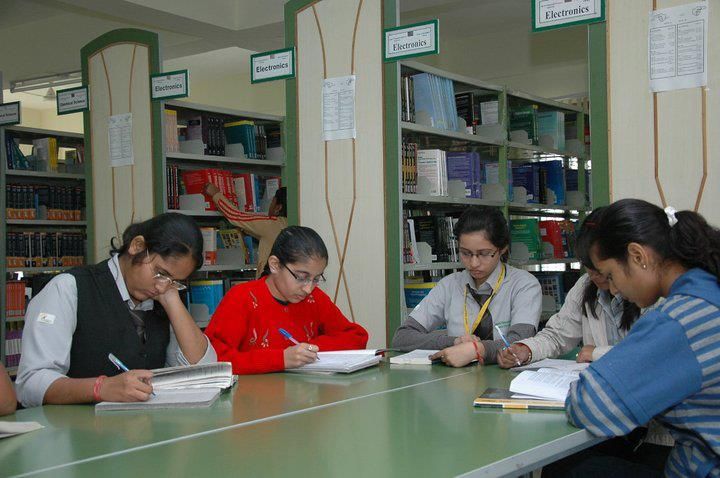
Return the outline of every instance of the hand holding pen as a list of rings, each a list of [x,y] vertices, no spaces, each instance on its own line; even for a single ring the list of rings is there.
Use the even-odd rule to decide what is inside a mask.
[[[150,396],[155,394],[150,383],[153,375],[151,371],[139,369],[135,370],[129,370],[114,354],[109,354],[108,359],[120,370],[125,372],[115,376],[106,378],[103,382],[99,391],[102,400],[107,401],[127,402],[144,401],[148,400]]]
[[[278,330],[284,337],[295,345],[285,349],[283,353],[284,363],[285,369],[297,368],[307,364],[312,363],[318,360],[317,353],[319,349],[316,345],[306,343],[302,343],[296,340],[290,333],[280,327]]]
[[[509,351],[514,358],[515,358],[517,366],[521,366],[522,363],[516,354],[512,351],[511,346],[507,339],[499,327],[499,326],[495,325],[495,328],[500,336],[505,345],[506,346],[502,349]]]

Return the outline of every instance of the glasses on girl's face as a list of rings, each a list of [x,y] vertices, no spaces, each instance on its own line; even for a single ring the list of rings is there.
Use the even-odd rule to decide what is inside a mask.
[[[169,286],[179,290],[177,291],[184,290],[188,287],[186,285],[167,276],[163,274],[158,272],[152,277],[156,282],[164,286]]]
[[[489,260],[495,257],[499,251],[499,248],[493,251],[489,250],[484,250],[477,253],[473,253],[467,250],[462,249],[458,252],[463,259],[470,260],[475,257],[481,260]]]
[[[327,282],[325,278],[322,274],[314,278],[310,278],[309,276],[301,277],[296,273],[284,264],[281,265],[290,273],[297,283],[303,286],[311,285],[316,286],[325,282]]]

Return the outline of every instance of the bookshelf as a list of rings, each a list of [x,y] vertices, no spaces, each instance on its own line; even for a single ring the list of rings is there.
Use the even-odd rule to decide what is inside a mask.
[[[405,304],[404,283],[435,282],[448,273],[462,269],[450,236],[443,241],[435,232],[434,241],[441,243],[432,262],[425,256],[416,264],[409,257],[414,250],[408,243],[410,228],[406,223],[409,217],[417,237],[430,230],[450,231],[451,224],[431,223],[427,217],[456,217],[469,205],[486,205],[500,208],[512,225],[514,221],[564,220],[578,222],[591,208],[586,193],[586,172],[591,164],[587,146],[586,113],[582,108],[456,74],[414,61],[406,61],[385,66],[396,81],[386,102],[388,127],[385,135],[398,140],[386,149],[390,158],[398,158],[386,170],[388,189],[388,237],[391,241],[388,266],[389,276],[388,332],[390,337],[409,311]],[[440,191],[441,185],[428,191],[423,179],[415,177],[421,167],[427,167],[427,152],[422,158],[416,150],[442,150],[447,162],[447,190]],[[539,273],[577,269],[580,265],[574,257],[549,257],[538,253],[529,257],[510,257],[509,264]],[[427,90],[435,93],[431,114],[418,112],[417,80],[413,78],[413,87],[409,89],[407,77],[425,73],[444,78]],[[514,181],[524,169],[534,172],[544,181],[542,190],[523,191]],[[455,131],[442,110],[450,97],[454,101],[459,96],[457,115],[475,124],[469,129],[461,123]],[[457,183],[450,184],[463,170],[450,171],[450,162],[457,164],[457,155],[467,154],[464,164],[468,164],[460,192]],[[550,188],[549,179],[557,180],[559,170],[562,180],[562,191]],[[473,172],[469,162],[480,162],[482,173]],[[521,120],[526,117],[533,118],[529,124],[535,130],[526,130]],[[574,193],[568,195],[568,177],[578,179],[569,182]],[[469,185],[475,181],[483,183],[476,190]],[[453,87],[448,92],[448,79]],[[451,129],[442,128],[444,121]],[[437,117],[444,118],[436,124]]]
[[[253,175],[257,178],[282,177],[284,172],[285,162],[283,135],[284,117],[174,100],[164,102],[163,121],[164,140],[163,145],[163,211],[180,213],[194,217],[201,228],[213,228],[219,230],[235,229],[218,210],[206,210],[203,197],[197,195],[187,196],[190,191],[183,178],[184,171],[199,174],[203,171],[212,170],[234,175]],[[192,297],[193,284],[214,284],[208,287],[222,287],[222,296],[237,281],[253,279],[258,266],[254,260],[237,251],[227,250],[224,254],[219,247],[217,255],[217,263],[204,265],[189,279],[190,285],[189,292]],[[264,151],[264,158],[254,158],[250,146],[243,143],[243,152],[228,142],[222,125],[249,120],[264,130],[265,140],[259,133],[255,138],[255,152]],[[188,302],[190,312],[200,327],[206,327],[211,315],[208,308],[189,297]],[[266,211],[269,200],[258,204],[256,212]],[[180,140],[175,142],[171,136],[176,133]],[[234,191],[233,182],[224,185]],[[218,247],[222,242],[217,239]],[[244,209],[240,201],[239,208]]]
[[[0,269],[0,356],[11,375],[16,375],[26,300],[20,299],[32,290],[33,280],[47,274],[54,275],[86,262],[86,237],[89,225],[84,215],[86,177],[82,161],[71,159],[64,161],[64,157],[83,158],[84,138],[82,134],[18,126],[0,127],[0,185],[3,193],[0,199],[0,212],[2,216],[0,254],[3,260]],[[55,149],[59,160],[55,171],[48,163],[55,162],[48,156],[47,161],[36,161],[38,154],[33,154],[33,143],[36,139],[38,149],[45,145],[48,150]],[[6,141],[12,140],[28,161],[23,161]]]

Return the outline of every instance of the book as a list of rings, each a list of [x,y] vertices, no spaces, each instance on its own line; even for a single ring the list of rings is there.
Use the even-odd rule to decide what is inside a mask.
[[[537,409],[545,409],[564,410],[564,401],[542,400],[538,400],[530,398],[521,398],[515,397],[513,393],[508,389],[488,388],[472,402],[475,407],[483,407],[509,409],[522,409],[526,410]]]
[[[545,400],[564,401],[569,393],[570,384],[579,379],[579,372],[575,371],[565,371],[556,369],[542,368],[536,371],[528,370],[522,371],[518,376],[513,379],[510,385],[510,391],[528,398]]]
[[[347,350],[341,351],[319,352],[317,361],[298,368],[286,370],[290,372],[300,372],[341,373],[349,373],[376,365],[381,361],[382,357],[376,354],[378,350],[371,349],[367,350]]]
[[[33,421],[29,422],[18,422],[0,421],[0,438],[5,438],[34,431],[45,427],[38,423]]]
[[[230,387],[233,382],[232,366],[230,362],[215,362],[213,363],[200,364],[185,366],[168,367],[152,370],[153,374],[152,383],[154,391],[163,390],[190,389],[199,388],[215,388],[224,389]]]
[[[511,371],[521,372],[527,370],[538,370],[543,368],[569,372],[580,372],[586,369],[589,365],[589,363],[579,363],[573,360],[557,359],[545,359],[522,366],[511,368]]]
[[[154,396],[151,396],[149,400],[142,402],[101,402],[95,405],[95,412],[130,410],[164,409],[173,408],[203,408],[211,406],[217,399],[221,391],[219,388],[203,388],[199,389],[180,390],[176,389],[156,391]]]
[[[434,362],[430,360],[429,356],[439,351],[437,350],[426,350],[418,349],[411,352],[389,358],[391,364],[412,365],[430,365]]]

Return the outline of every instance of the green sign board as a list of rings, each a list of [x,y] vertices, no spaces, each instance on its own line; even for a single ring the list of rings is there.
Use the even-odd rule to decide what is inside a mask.
[[[8,103],[0,104],[0,126],[8,126],[18,124],[21,122],[21,114],[20,101],[16,102],[12,102]]]
[[[385,29],[383,41],[383,58],[385,62],[390,62],[408,58],[432,54],[437,54],[439,51],[439,21],[436,19],[430,21]]]
[[[88,86],[80,86],[82,87],[71,88],[57,91],[56,98],[57,114],[61,115],[85,111],[89,110],[89,103]]]
[[[152,100],[164,100],[185,97],[189,96],[189,79],[188,70],[180,70],[176,71],[168,72],[150,75],[151,97]]]
[[[533,0],[532,5],[532,31],[536,32],[582,24],[601,22],[605,20],[605,0]]]
[[[285,49],[270,51],[251,55],[251,83],[255,83],[292,78],[296,76],[294,47]]]

